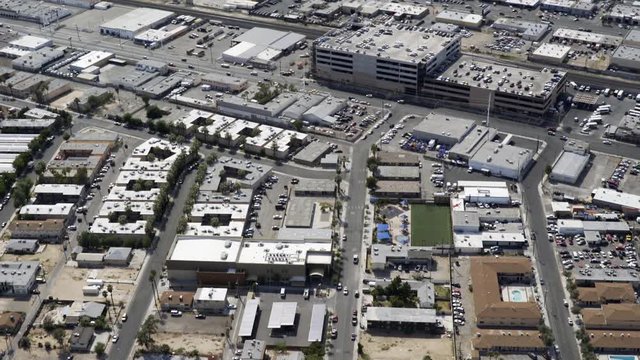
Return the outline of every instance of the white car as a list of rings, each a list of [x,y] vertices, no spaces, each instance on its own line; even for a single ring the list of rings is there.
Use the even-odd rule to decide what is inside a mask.
[[[118,341],[119,337],[118,335],[113,335],[111,339],[112,343],[116,343]]]

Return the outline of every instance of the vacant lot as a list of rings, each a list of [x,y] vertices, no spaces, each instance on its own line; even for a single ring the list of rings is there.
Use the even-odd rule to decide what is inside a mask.
[[[433,246],[443,244],[447,245],[452,243],[450,208],[447,206],[425,205],[411,205],[411,246]]]
[[[451,339],[437,337],[433,338],[417,337],[408,337],[404,334],[400,333],[381,336],[377,336],[362,332],[360,339],[364,352],[370,360],[422,360],[425,355],[429,355],[433,360],[449,360],[454,359]]]

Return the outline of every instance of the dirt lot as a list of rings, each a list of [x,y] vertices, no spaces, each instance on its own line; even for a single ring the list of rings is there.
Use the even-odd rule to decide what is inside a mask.
[[[181,333],[162,332],[155,335],[154,338],[157,345],[166,344],[175,350],[183,347],[186,351],[190,351],[194,349],[198,350],[200,354],[222,354],[224,347],[224,338],[220,336],[210,335],[194,336],[193,334]]]
[[[41,245],[39,249],[35,254],[31,255],[24,255],[4,254],[0,259],[2,261],[39,261],[42,267],[46,274],[49,274],[53,269],[62,256],[62,249],[60,245]]]
[[[122,268],[110,268],[92,269],[76,268],[67,265],[63,268],[55,282],[55,286],[53,286],[51,295],[52,297],[67,300],[82,300],[89,301],[102,300],[102,296],[83,296],[82,289],[90,275],[95,275],[95,278],[104,280],[105,284],[109,284],[113,285],[113,296],[115,303],[122,301],[126,304],[134,289],[134,282],[138,273],[138,269]]]
[[[361,333],[360,343],[364,346],[364,352],[368,355],[371,360],[422,360],[425,355],[430,355],[433,360],[448,360],[453,359],[453,350],[451,340],[445,337],[441,338],[408,337],[404,334],[398,333],[397,337],[391,336],[373,336],[368,333]]]

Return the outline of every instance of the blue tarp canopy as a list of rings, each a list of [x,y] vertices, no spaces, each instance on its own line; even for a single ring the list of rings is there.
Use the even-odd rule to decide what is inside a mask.
[[[390,240],[390,234],[387,232],[377,232],[377,240],[380,241],[386,241]]]
[[[377,232],[387,232],[389,229],[389,225],[387,224],[377,224]]]
[[[400,235],[402,236],[397,236],[396,239],[400,244],[405,245],[409,243],[409,238],[408,236]]]

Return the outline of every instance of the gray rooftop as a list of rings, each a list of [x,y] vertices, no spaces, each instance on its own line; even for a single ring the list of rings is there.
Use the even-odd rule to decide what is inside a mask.
[[[4,261],[0,263],[0,284],[7,284],[10,286],[15,286],[22,287],[27,286],[38,271],[40,263],[37,261],[24,261],[20,262]]]
[[[257,340],[253,339],[254,340],[246,340],[243,344],[241,358],[242,360],[246,359],[263,360],[266,348],[266,341]]]
[[[100,25],[100,27],[105,28],[116,29],[135,32],[140,30],[164,19],[167,19],[175,15],[173,12],[148,8],[137,8],[118,17]]]
[[[333,180],[317,179],[300,179],[299,184],[295,185],[295,189],[296,193],[303,192],[331,192],[335,191],[335,183]]]
[[[328,34],[316,40],[316,47],[320,49],[332,49],[379,58],[387,58],[412,64],[425,63],[441,51],[459,36],[442,36],[435,34],[426,35],[418,31],[400,30],[396,27],[382,26],[360,28],[356,31],[343,29],[332,31]]]
[[[296,196],[291,199],[288,205],[285,223],[286,227],[309,228],[312,226],[314,213],[315,201],[313,198],[301,197]]]
[[[492,26],[497,29],[502,29],[506,30],[520,33],[523,35],[531,37],[538,37],[546,33],[550,29],[550,25],[537,22],[527,21],[519,19],[502,17],[497,19]]]
[[[400,308],[378,307],[368,307],[366,314],[367,321],[388,322],[416,323],[421,324],[436,324],[436,309],[430,309]]]
[[[624,45],[620,45],[615,51],[612,56],[614,61],[617,59],[621,59],[629,61],[640,61],[640,48]]]
[[[631,42],[635,42],[636,43],[640,42],[640,30],[633,29],[628,32],[623,41],[623,43]]]
[[[454,228],[458,226],[472,226],[479,227],[480,223],[479,216],[478,212],[474,211],[452,211],[452,224]]]
[[[590,158],[589,154],[585,155],[564,151],[554,166],[551,175],[552,177],[556,177],[560,176],[565,177],[578,177],[584,169],[588,162]]]
[[[296,102],[283,111],[282,115],[288,117],[292,119],[301,119],[303,114],[308,110],[314,106],[318,104],[328,96],[325,94],[313,94],[301,93]]]
[[[468,56],[462,56],[452,65],[440,74],[437,79],[441,81],[466,85],[471,87],[484,88],[505,93],[520,93],[524,96],[545,98],[551,95],[555,88],[565,76],[567,72],[559,71],[552,73],[551,70],[545,69],[543,71],[520,68],[493,63],[481,60]]]
[[[500,144],[493,142],[488,142],[479,149],[473,157],[472,160],[482,163],[489,162],[494,165],[513,170],[517,170],[526,167],[526,165],[531,159],[533,155],[533,151],[532,150],[520,147],[508,145],[500,146]]]
[[[4,119],[0,121],[0,128],[21,128],[28,129],[32,128],[33,129],[46,128],[52,125],[56,120],[54,119]]]
[[[267,46],[277,50],[283,50],[289,48],[298,42],[304,40],[306,36],[296,33],[279,31],[268,28],[254,27],[234,39],[234,42],[246,42],[258,45]]]
[[[310,342],[320,342],[323,340],[324,328],[326,321],[327,308],[326,304],[314,304],[312,310],[308,340]]]
[[[553,37],[563,39],[567,39],[579,41],[587,43],[592,43],[599,44],[607,46],[617,46],[623,41],[622,37],[602,34],[571,29],[565,28],[559,28],[553,33]]]
[[[110,247],[104,257],[105,262],[106,261],[127,261],[132,252],[132,248],[126,247]]]
[[[35,251],[38,247],[38,240],[30,239],[10,239],[5,246],[5,250],[8,252],[30,252]]]
[[[427,134],[434,134],[438,136],[458,139],[458,141],[471,130],[475,126],[475,122],[473,120],[452,116],[434,113],[429,113],[414,129],[415,132],[421,132]]]
[[[331,150],[330,145],[325,142],[321,141],[314,141],[305,146],[305,147],[294,156],[294,161],[299,161],[312,163],[318,161],[319,158]]]
[[[12,66],[18,68],[22,68],[32,70],[39,70],[44,66],[64,56],[64,51],[59,48],[50,48],[42,48],[38,50],[30,52],[30,53],[22,56],[12,61]]]
[[[377,170],[377,176],[381,178],[395,178],[416,180],[420,178],[420,168],[413,166],[379,166]]]

